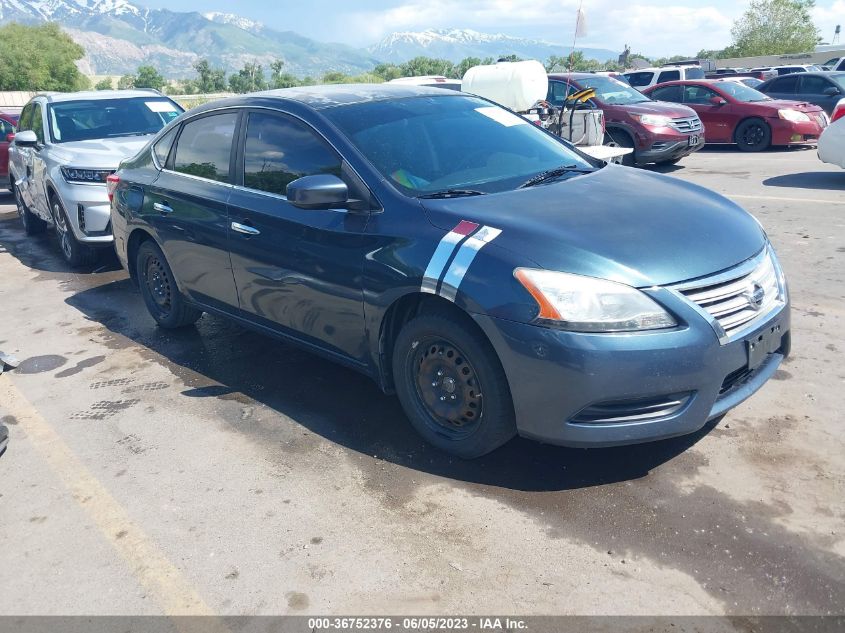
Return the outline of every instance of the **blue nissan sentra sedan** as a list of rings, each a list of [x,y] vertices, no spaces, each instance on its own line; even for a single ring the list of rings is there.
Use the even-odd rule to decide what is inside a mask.
[[[464,458],[480,457],[519,435],[559,445],[590,447],[645,442],[694,432],[749,397],[770,378],[791,347],[788,287],[774,251],[758,221],[734,203],[706,189],[665,176],[597,162],[515,114],[481,98],[450,91],[395,85],[355,85],[279,90],[214,102],[183,114],[109,179],[115,247],[155,320],[164,328],[187,327],[209,311],[314,351],[370,375],[386,392],[396,392],[412,425],[431,444]]]

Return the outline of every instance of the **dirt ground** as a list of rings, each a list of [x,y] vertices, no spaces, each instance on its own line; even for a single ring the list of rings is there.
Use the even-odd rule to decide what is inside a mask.
[[[53,235],[25,238],[8,195],[0,194],[0,350],[18,356],[20,367],[0,377],[0,418],[10,428],[11,444],[0,462],[0,541],[3,551],[0,614],[486,614],[842,614],[845,609],[845,451],[842,398],[845,389],[845,171],[821,164],[812,150],[745,155],[729,148],[705,149],[666,173],[721,191],[748,209],[763,223],[776,246],[790,282],[793,305],[793,355],[761,392],[713,426],[693,436],[639,447],[587,451],[550,447],[519,439],[480,461],[462,462],[429,448],[414,435],[396,400],[356,373],[206,314],[195,329],[174,333],[157,329],[125,274],[110,257],[93,270],[72,272],[62,264]]]

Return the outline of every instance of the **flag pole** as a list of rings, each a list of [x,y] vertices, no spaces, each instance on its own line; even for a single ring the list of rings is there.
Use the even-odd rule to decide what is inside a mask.
[[[573,41],[570,53],[569,60],[569,73],[573,72],[573,64],[574,52],[575,48],[582,17],[583,0],[580,0],[579,3],[576,15],[576,23],[574,32],[573,37]]]

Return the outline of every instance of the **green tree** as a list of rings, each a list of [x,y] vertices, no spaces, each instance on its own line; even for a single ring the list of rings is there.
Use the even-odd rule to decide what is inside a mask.
[[[109,90],[113,89],[113,84],[112,79],[107,77],[96,83],[94,87],[95,90]]]
[[[482,59],[475,57],[466,57],[453,67],[453,77],[461,80],[468,70],[473,67],[482,64]]]
[[[508,55],[503,55],[499,57],[497,61],[506,62],[516,62],[523,61],[522,58],[514,54],[510,54]]]
[[[450,76],[454,76],[454,67],[453,63],[445,59],[438,59],[421,56],[418,56],[400,65],[401,75],[406,77],[435,75]]]
[[[161,90],[168,81],[153,67],[149,65],[142,65],[137,70],[134,83],[134,88],[149,88],[157,90]]]
[[[373,68],[373,73],[379,76],[385,81],[390,81],[390,80],[402,77],[402,69],[397,65],[390,63],[380,63]]]
[[[11,23],[0,28],[0,90],[31,91],[41,90],[58,91],[72,91],[90,88],[90,82],[78,69],[75,63],[85,55],[84,49],[76,43],[54,23],[32,26]]]
[[[121,77],[118,82],[118,89],[121,90],[131,89],[135,87],[136,76],[128,74]]]
[[[201,59],[194,63],[193,67],[199,76],[197,82],[197,91],[204,94],[227,91],[227,87],[226,74],[224,69],[220,68],[212,68],[207,59]]]
[[[237,93],[244,93],[253,92],[266,89],[267,85],[264,75],[262,65],[252,62],[245,64],[243,68],[229,77],[229,86],[231,91]]]
[[[725,57],[745,57],[807,52],[812,51],[819,41],[819,32],[812,20],[811,11],[815,5],[815,0],[752,0],[745,14],[736,21],[732,29],[733,44],[725,50]]]

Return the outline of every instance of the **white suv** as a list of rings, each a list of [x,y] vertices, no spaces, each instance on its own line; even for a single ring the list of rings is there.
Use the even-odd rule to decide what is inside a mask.
[[[631,86],[639,90],[655,85],[671,81],[686,80],[696,80],[705,78],[705,72],[700,66],[692,65],[686,65],[682,66],[665,66],[658,68],[650,68],[624,73],[624,76]]]
[[[183,111],[179,105],[156,91],[133,90],[43,94],[35,97],[22,109],[16,136],[9,150],[9,185],[15,195],[18,211],[27,235],[39,233],[49,225],[54,226],[59,238],[64,259],[72,266],[88,265],[95,259],[98,247],[111,247],[110,205],[106,185],[106,178],[116,170],[121,161],[136,154],[158,131]]]

